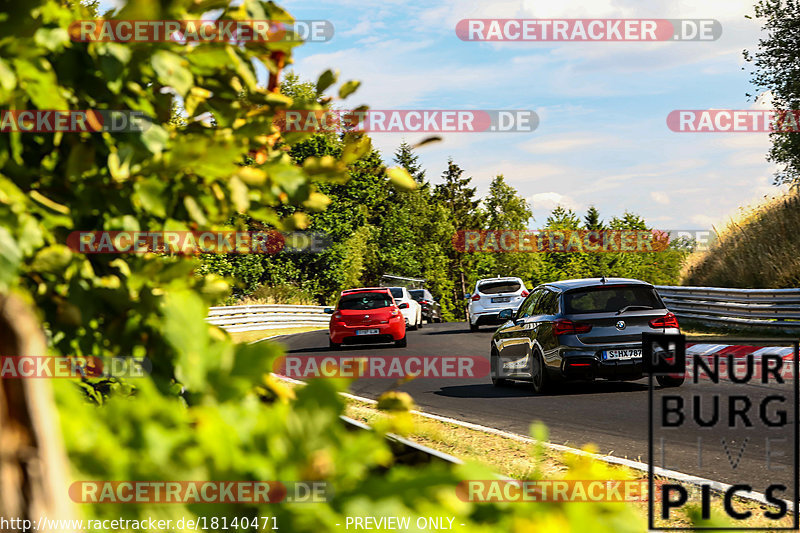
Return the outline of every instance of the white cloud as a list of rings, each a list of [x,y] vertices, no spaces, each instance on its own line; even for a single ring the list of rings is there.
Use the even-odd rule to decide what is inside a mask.
[[[550,211],[556,207],[559,206],[577,211],[581,209],[581,206],[574,200],[570,197],[556,192],[546,192],[544,193],[536,193],[526,198],[526,201],[537,210],[545,210]]]
[[[518,147],[531,153],[538,154],[560,153],[561,152],[575,150],[584,147],[601,144],[607,144],[612,141],[607,137],[593,136],[583,136],[571,134],[554,137],[553,136],[545,137],[537,137],[528,141],[519,144]]]
[[[652,200],[659,204],[666,205],[670,204],[670,197],[666,193],[659,191],[653,191],[649,194]]]

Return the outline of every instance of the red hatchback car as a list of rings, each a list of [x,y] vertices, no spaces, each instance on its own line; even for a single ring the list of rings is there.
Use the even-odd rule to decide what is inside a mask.
[[[407,343],[405,321],[389,290],[385,288],[363,288],[343,291],[338,302],[336,309],[326,308],[325,313],[332,313],[329,329],[329,343],[331,349],[338,349],[343,344],[356,344],[382,342],[394,342],[395,346],[405,347]]]

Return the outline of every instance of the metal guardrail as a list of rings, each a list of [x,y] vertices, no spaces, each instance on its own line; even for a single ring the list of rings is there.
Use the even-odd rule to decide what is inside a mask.
[[[693,320],[715,326],[733,326],[739,328],[775,329],[790,332],[800,332],[800,289],[742,289],[676,286],[656,286],[656,289],[669,309],[680,318]]]
[[[210,307],[207,322],[218,326],[230,332],[239,332],[263,330],[299,326],[328,326],[330,319],[330,315],[324,313],[325,306],[283,305],[245,305],[241,306],[232,306]]]

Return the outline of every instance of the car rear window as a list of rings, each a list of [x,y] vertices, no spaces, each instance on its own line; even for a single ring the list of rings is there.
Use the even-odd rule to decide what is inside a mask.
[[[614,313],[628,306],[640,306],[655,309],[662,309],[663,305],[654,288],[645,286],[618,286],[614,287],[592,287],[566,292],[563,297],[566,314],[582,314],[607,312]]]
[[[389,289],[393,297],[398,299],[403,298],[403,292],[402,288],[391,288]]]
[[[418,290],[410,290],[409,292],[412,298],[416,300],[420,300],[425,299],[425,297],[424,290]]]
[[[507,281],[496,281],[486,282],[478,285],[478,291],[484,294],[488,294],[511,293],[516,292],[521,288],[521,284],[518,282],[505,280]]]
[[[343,310],[369,310],[382,308],[392,306],[393,302],[389,294],[385,293],[356,293],[342,296],[338,304],[338,309]]]

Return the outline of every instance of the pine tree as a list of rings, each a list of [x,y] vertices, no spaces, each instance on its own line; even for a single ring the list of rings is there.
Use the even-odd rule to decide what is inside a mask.
[[[605,229],[604,222],[600,218],[599,212],[596,207],[592,204],[587,211],[587,213],[584,217],[584,225],[587,230],[598,231]]]
[[[448,168],[442,175],[444,182],[435,186],[434,193],[434,200],[444,205],[450,210],[454,225],[457,230],[482,228],[482,218],[479,208],[480,200],[475,198],[476,188],[469,186],[471,182],[471,177],[462,177],[464,171],[450,158],[448,162]]]
[[[419,157],[413,152],[413,147],[403,140],[394,155],[394,162],[407,170],[410,175],[414,178],[418,185],[422,186],[426,185],[425,178],[425,171],[418,162]]]

